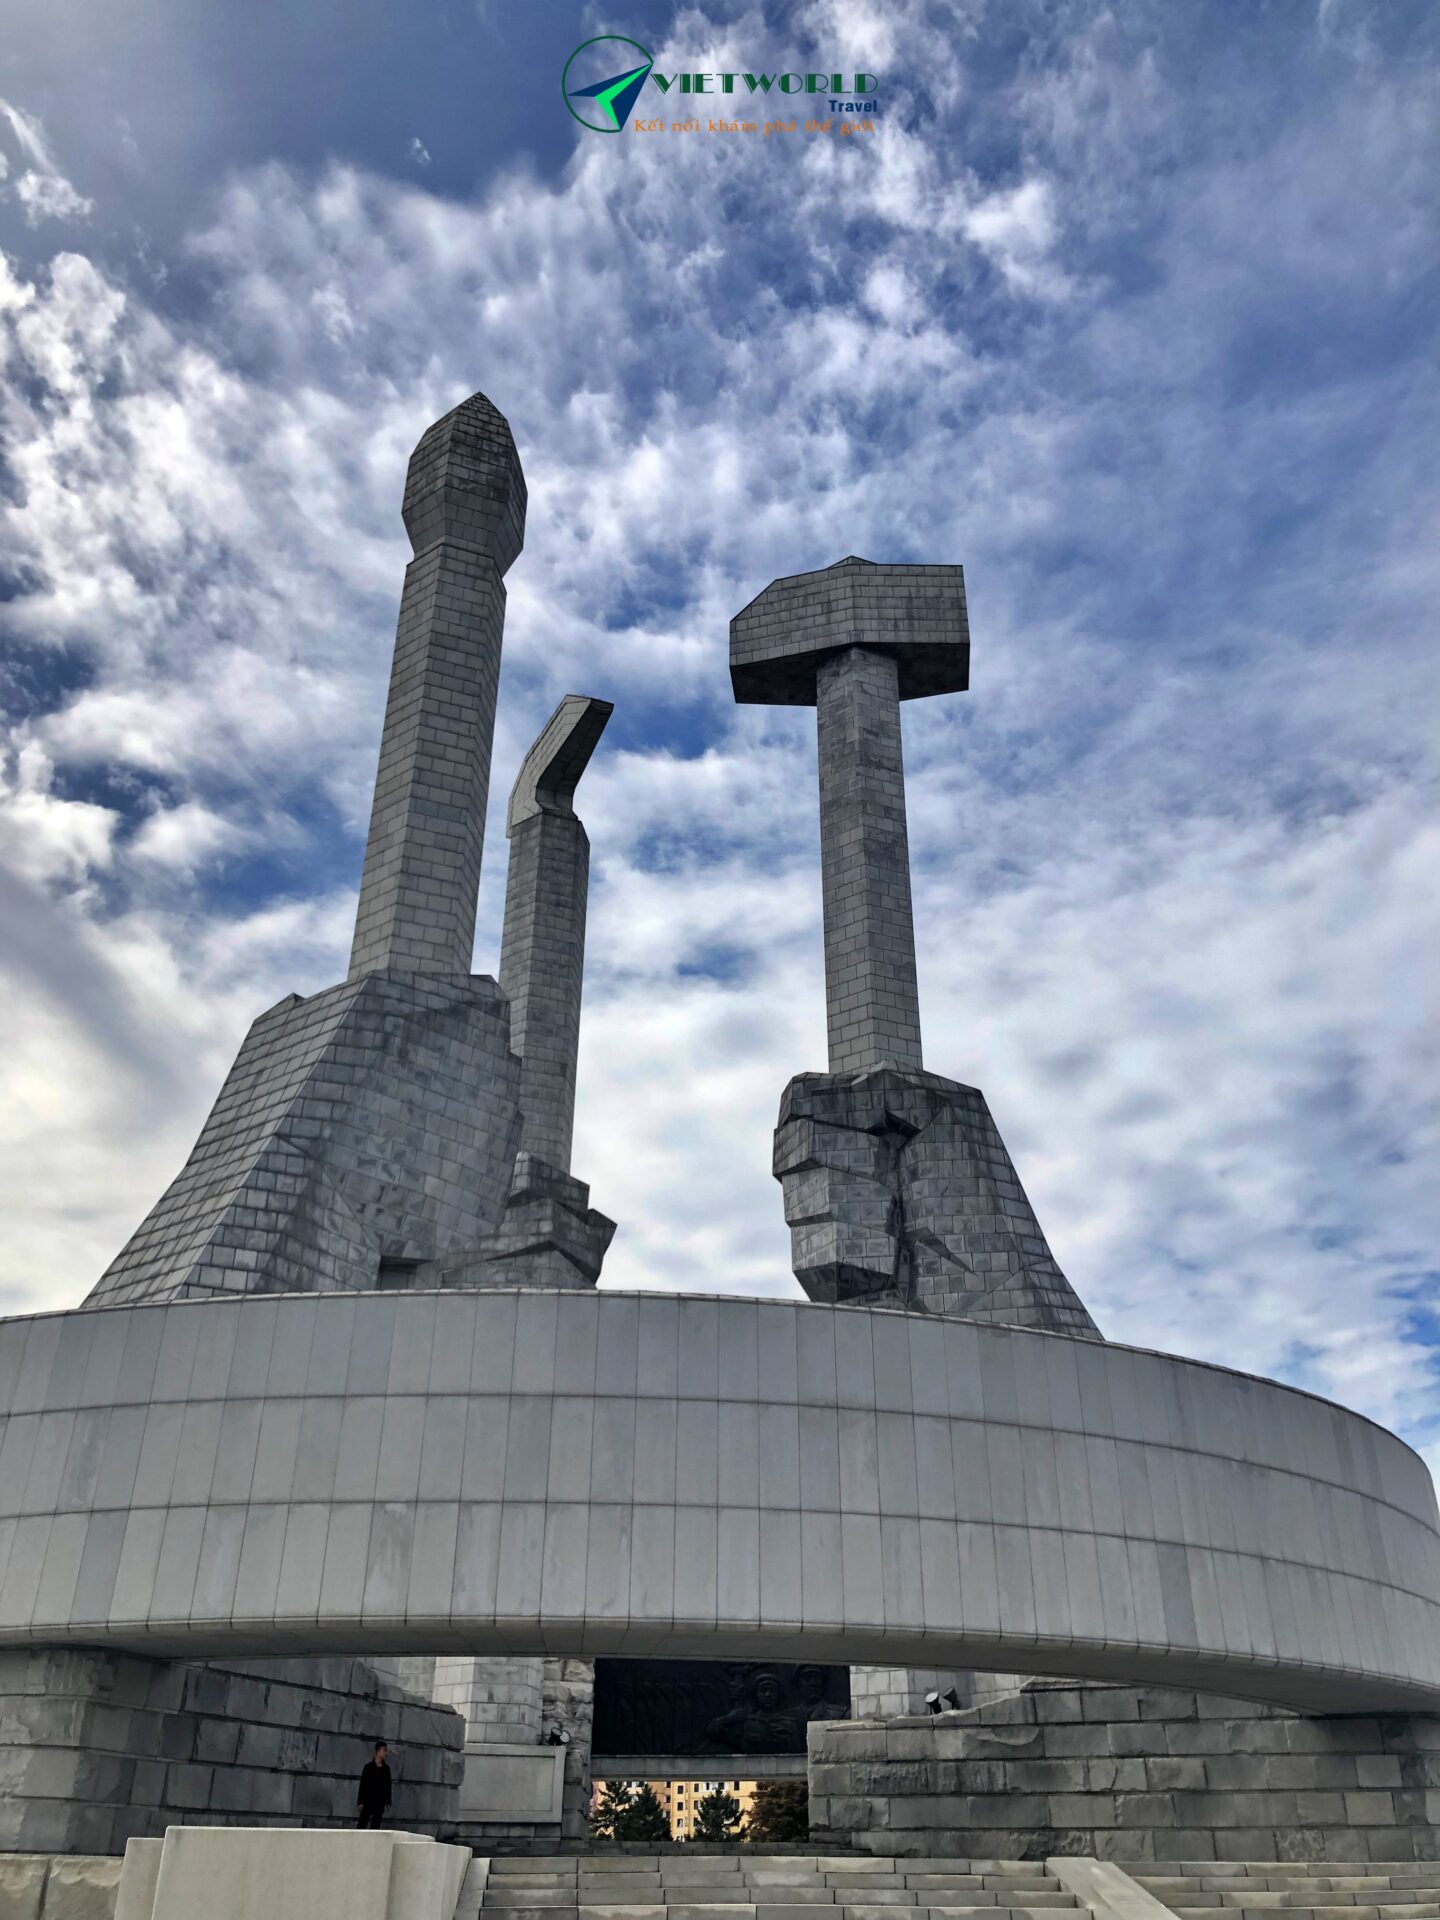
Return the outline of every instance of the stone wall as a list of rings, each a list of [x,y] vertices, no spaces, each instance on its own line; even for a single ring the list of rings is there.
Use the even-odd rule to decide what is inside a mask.
[[[542,1735],[544,1661],[540,1656],[495,1657],[481,1658],[441,1655],[434,1660],[433,1699],[461,1715],[465,1722],[465,1745],[472,1749],[490,1744],[539,1745]]]
[[[569,1734],[565,1763],[562,1833],[568,1838],[583,1838],[588,1834],[589,1808],[592,1789],[592,1741],[594,1710],[595,1670],[593,1661],[558,1657],[545,1660],[544,1704],[546,1724]]]
[[[1036,1858],[1074,1853],[1116,1860],[1274,1860],[1397,1861],[1440,1858],[1440,1715],[1302,1717],[1236,1700],[1169,1689],[1039,1683],[1017,1695],[965,1712],[873,1722],[817,1723],[809,1729],[811,1839],[822,1845],[851,1844],[877,1854]]]
[[[344,1659],[181,1663],[125,1654],[43,1650],[0,1652],[0,1853],[114,1854],[134,1835],[157,1836],[173,1824],[347,1826],[355,1821],[355,1782],[377,1739],[389,1740],[395,1787],[394,1824],[433,1833],[449,1822],[461,1773],[462,1721],[446,1709],[416,1700],[360,1662]]]
[[[1027,1676],[1019,1674],[996,1674],[967,1670],[866,1666],[851,1668],[850,1678],[852,1707],[855,1719],[883,1719],[928,1713],[925,1696],[932,1691],[942,1694],[954,1687],[963,1708],[975,1707],[997,1696],[1018,1693]]]

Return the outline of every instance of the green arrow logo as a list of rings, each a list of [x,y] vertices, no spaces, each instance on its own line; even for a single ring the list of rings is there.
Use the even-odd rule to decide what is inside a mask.
[[[632,106],[650,72],[654,60],[642,45],[622,36],[606,35],[582,43],[567,60],[562,77],[562,95],[572,116],[589,129],[609,133],[622,132]],[[569,85],[572,67],[580,55],[597,48],[610,50],[600,55],[590,52],[581,69],[593,71],[596,64],[625,61],[623,69],[591,84],[573,88]],[[642,57],[638,65],[632,56],[638,53]]]

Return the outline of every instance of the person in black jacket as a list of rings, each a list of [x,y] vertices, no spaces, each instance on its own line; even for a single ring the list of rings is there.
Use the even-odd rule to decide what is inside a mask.
[[[391,1803],[392,1791],[391,1776],[387,1759],[388,1745],[383,1741],[376,1743],[373,1759],[364,1766],[359,1781],[357,1797],[358,1816],[357,1827],[361,1829],[379,1829]]]

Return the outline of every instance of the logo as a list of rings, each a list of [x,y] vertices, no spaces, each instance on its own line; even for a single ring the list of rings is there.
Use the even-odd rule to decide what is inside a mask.
[[[648,49],[624,35],[596,35],[576,48],[563,68],[561,88],[568,113],[587,129],[616,135],[630,126],[640,134],[708,132],[726,134],[793,133],[801,130],[794,95],[813,102],[802,128],[805,134],[872,132],[876,126],[878,77],[862,71],[691,71],[659,72]],[[647,86],[666,96],[716,96],[713,113],[684,99],[683,118],[629,118],[640,95]],[[754,121],[743,117],[746,107],[761,114]],[[822,97],[827,118],[818,118]],[[782,117],[766,121],[766,113],[779,113]],[[846,121],[845,115],[867,116]]]
[[[562,77],[562,91],[568,111],[585,127],[608,133],[620,133],[625,127],[629,112],[652,70],[653,59],[642,45],[622,36],[607,35],[594,37],[577,48],[566,63]],[[587,85],[572,86],[572,68],[576,79],[583,79],[599,70],[604,76]]]

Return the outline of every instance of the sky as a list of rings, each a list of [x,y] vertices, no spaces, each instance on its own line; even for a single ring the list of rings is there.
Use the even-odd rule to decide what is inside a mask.
[[[478,388],[509,417],[530,487],[526,550],[512,569],[475,969],[496,968],[505,863],[503,805],[524,749],[565,692],[611,698],[617,711],[578,796],[593,852],[575,1170],[618,1226],[604,1285],[795,1297],[769,1140],[786,1080],[825,1065],[813,712],[732,705],[727,621],[772,578],[842,558],[964,563],[972,628],[971,691],[904,708],[925,1064],[984,1090],[1060,1263],[1109,1338],[1227,1363],[1313,1388],[1395,1427],[1440,1465],[1437,692],[1436,17],[1409,0],[1168,0],[755,0],[268,5],[232,0],[9,0],[0,85],[0,1314],[78,1303],[180,1165],[252,1017],[344,975],[404,561],[399,501],[407,455],[428,422]],[[862,70],[877,76],[874,130],[623,133],[592,133],[566,113],[559,78],[572,48],[600,32],[638,39],[664,70]],[[702,104],[650,91],[644,109],[675,121]]]

